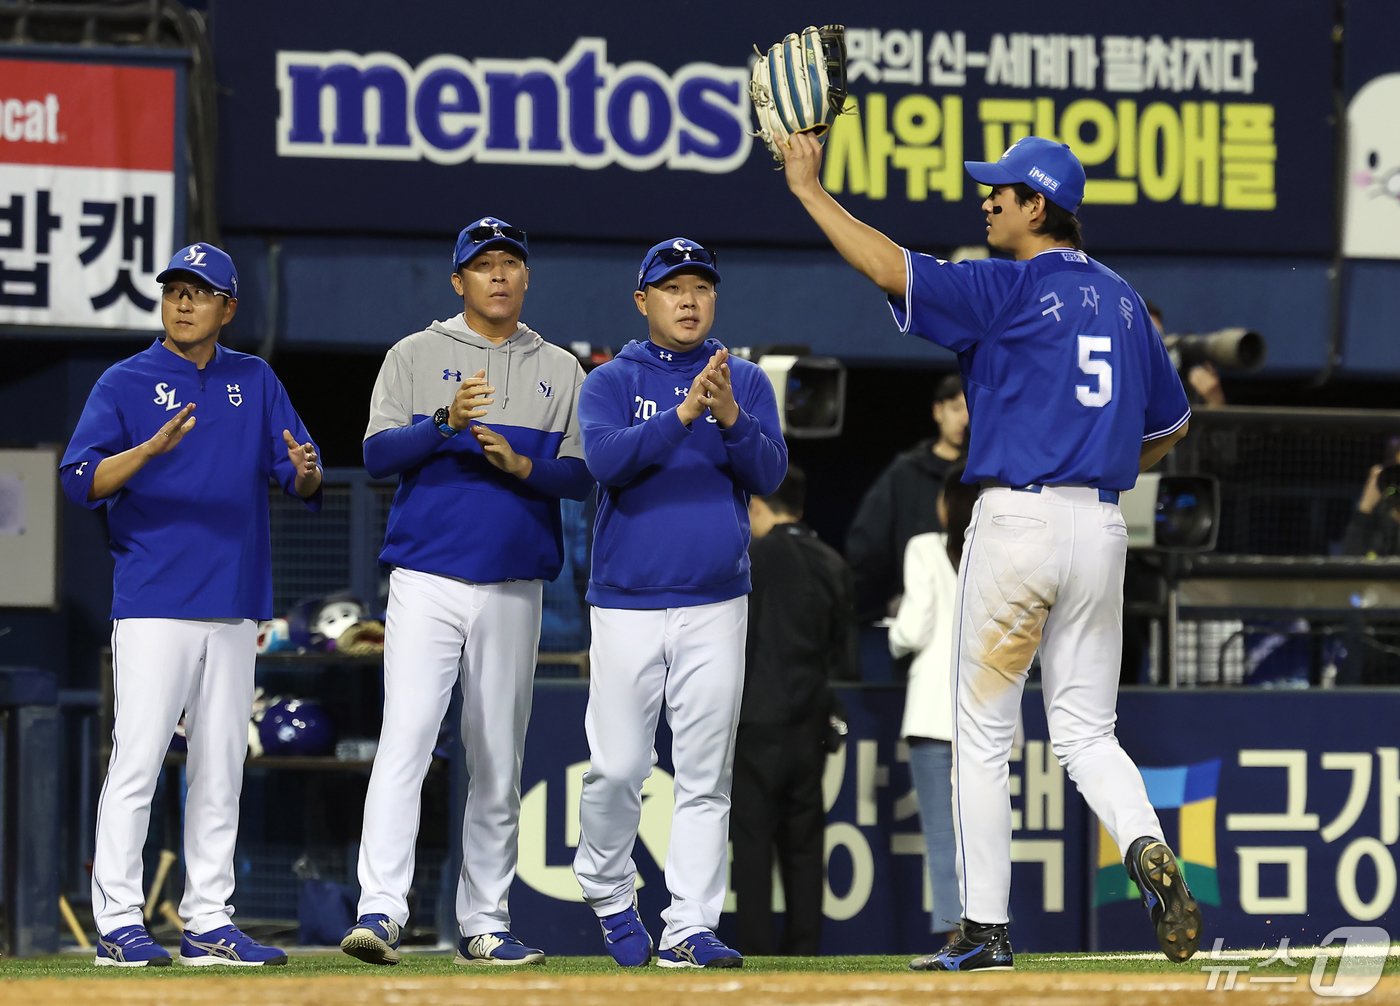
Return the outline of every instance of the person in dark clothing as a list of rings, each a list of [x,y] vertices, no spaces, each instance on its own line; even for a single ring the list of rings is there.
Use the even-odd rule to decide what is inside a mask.
[[[824,881],[824,814],[821,783],[835,698],[829,680],[857,678],[856,640],[850,572],[840,555],[800,522],[805,500],[805,475],[792,464],[775,493],[750,501],[752,583],[744,685],[737,739],[730,826],[734,850],[732,887],[737,896],[737,940],[752,954],[816,955],[819,951]],[[782,939],[777,941],[771,908],[773,860],[776,851],[785,899],[786,922]]]
[[[863,622],[877,620],[891,614],[903,589],[903,560],[908,540],[916,534],[943,530],[936,517],[936,503],[949,467],[963,458],[967,443],[968,413],[959,375],[946,376],[935,389],[931,414],[938,427],[938,437],[921,441],[917,446],[897,456],[869,488],[862,500],[847,532],[846,555],[854,574],[857,617]]]
[[[1371,468],[1356,508],[1353,512],[1344,533],[1342,548],[1343,555],[1377,557],[1400,555],[1400,438],[1392,438],[1388,444],[1384,463]]]

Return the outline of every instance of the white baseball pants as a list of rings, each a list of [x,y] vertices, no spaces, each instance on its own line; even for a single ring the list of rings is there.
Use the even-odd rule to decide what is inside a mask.
[[[541,617],[541,581],[474,584],[401,568],[391,571],[384,655],[385,703],[381,735],[367,790],[358,872],[361,889],[358,914],[384,913],[402,927],[408,920],[407,894],[412,882],[421,809],[421,790],[454,685],[460,683],[463,698],[460,728],[469,778],[462,829],[463,859],[455,906],[462,937],[510,930],[508,895],[517,867],[521,770],[526,730],[530,714]]]
[[[959,576],[960,609],[957,666],[952,688],[955,713],[953,811],[965,918],[984,925],[1008,922],[1011,827],[1008,764],[1027,672],[1038,646],[1041,653],[1042,686],[1052,749],[1121,850],[1143,834],[1161,838],[1161,829],[1136,766],[1119,745],[1114,732],[1122,643],[1122,587],[1126,550],[1126,526],[1116,503],[1101,502],[1097,489],[1076,487],[1046,487],[1037,492],[997,488],[984,489],[976,503]]]
[[[178,911],[191,932],[202,933],[229,924],[234,911],[229,903],[234,887],[233,860],[253,695],[257,623],[246,619],[201,620],[156,618],[115,619],[112,634],[114,721],[111,756],[98,807],[92,879],[92,901],[96,926],[102,934],[142,921],[145,894],[142,889],[142,856],[156,783],[175,728],[184,712],[187,744],[184,850],[186,889]]]
[[[641,789],[656,762],[655,738],[662,701],[672,733],[675,803],[664,875],[673,900],[662,916],[665,927],[658,947],[666,950],[696,932],[718,926],[727,888],[729,815],[735,739],[742,694],[748,610],[746,595],[723,602],[679,608],[642,610],[592,608],[591,680],[585,723],[592,762],[584,777],[580,811],[581,836],[573,868],[588,903],[601,918],[631,906],[637,870],[631,855],[641,818]]]

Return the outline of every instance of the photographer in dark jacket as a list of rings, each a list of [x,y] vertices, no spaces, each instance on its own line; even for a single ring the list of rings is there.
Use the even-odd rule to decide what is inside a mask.
[[[1370,470],[1360,498],[1345,531],[1342,551],[1348,555],[1375,557],[1400,555],[1400,438],[1392,438],[1387,448],[1387,464],[1373,466]]]
[[[935,389],[931,413],[938,427],[938,436],[920,442],[917,446],[897,456],[873,483],[861,501],[847,532],[846,555],[854,575],[857,615],[861,621],[875,621],[892,614],[903,591],[903,562],[908,540],[917,534],[942,530],[936,515],[936,504],[948,468],[962,459],[967,444],[968,411],[959,375],[955,374],[943,378]]]
[[[737,897],[737,942],[753,955],[815,955],[819,952],[824,880],[824,815],[821,784],[827,751],[840,746],[831,736],[836,699],[829,685],[831,679],[854,680],[857,676],[856,636],[852,603],[851,574],[842,558],[800,522],[805,502],[805,475],[792,464],[775,493],[750,501],[752,592],[750,596],[745,678],[737,740],[730,829],[734,850],[732,887]],[[782,941],[776,941],[771,910],[773,857],[776,851],[785,898],[786,920]]]

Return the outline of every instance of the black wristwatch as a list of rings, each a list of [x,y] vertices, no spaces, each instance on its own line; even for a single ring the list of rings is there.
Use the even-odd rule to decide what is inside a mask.
[[[449,411],[445,406],[437,410],[433,417],[433,421],[437,426],[441,434],[445,437],[455,437],[460,431],[448,424]]]

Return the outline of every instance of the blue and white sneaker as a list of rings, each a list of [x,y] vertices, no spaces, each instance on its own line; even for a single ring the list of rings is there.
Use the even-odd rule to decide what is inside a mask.
[[[964,919],[959,934],[937,953],[912,960],[908,966],[911,971],[1008,971],[1014,969],[1014,956],[1006,925],[980,925]]]
[[[460,938],[453,964],[462,965],[513,966],[544,963],[545,954],[540,950],[526,946],[507,931]]]
[[[201,934],[183,933],[179,963],[186,966],[274,966],[287,964],[287,956],[282,950],[260,944],[233,925],[227,925]]]
[[[633,905],[624,911],[599,918],[608,951],[618,965],[625,967],[644,966],[650,962],[654,944],[641,919],[634,899]]]
[[[660,967],[673,968],[742,967],[744,960],[741,954],[724,944],[710,930],[701,930],[686,937],[673,947],[661,949],[656,961]]]
[[[131,968],[142,967],[161,967],[171,965],[172,959],[166,950],[153,941],[145,927],[139,923],[118,928],[107,934],[100,935],[94,962],[96,966]]]
[[[399,948],[401,939],[401,927],[385,914],[373,913],[361,916],[349,929],[340,944],[342,951],[350,956],[370,964],[381,965],[396,965],[400,960]]]

